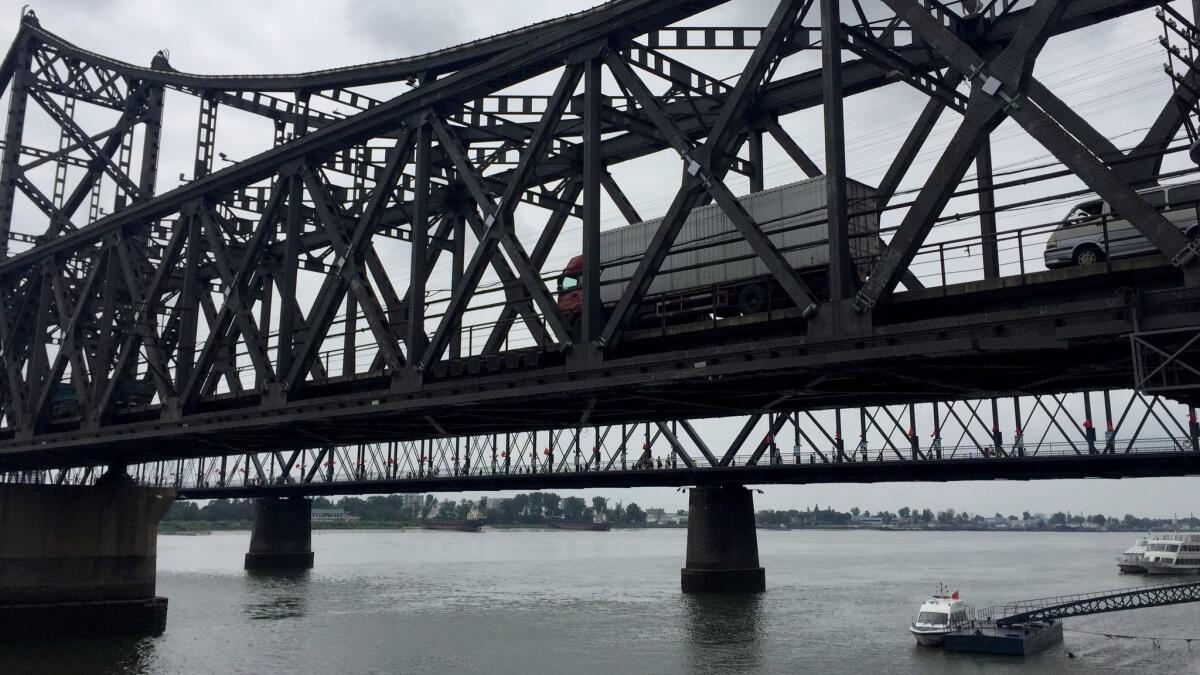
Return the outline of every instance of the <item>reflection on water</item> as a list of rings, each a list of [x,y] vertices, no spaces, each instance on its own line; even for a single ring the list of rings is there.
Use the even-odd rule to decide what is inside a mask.
[[[249,619],[264,620],[276,620],[303,617],[307,612],[308,589],[310,578],[310,570],[255,570],[246,572],[247,601],[244,607],[244,613]]]
[[[158,673],[156,644],[160,638],[115,637],[103,641],[91,640],[70,640],[56,639],[51,641],[1,644],[0,649],[0,673],[19,673],[26,675],[116,675]]]
[[[688,670],[692,672],[734,672],[758,669],[763,663],[763,594],[741,594],[706,594],[681,596],[686,623]]]

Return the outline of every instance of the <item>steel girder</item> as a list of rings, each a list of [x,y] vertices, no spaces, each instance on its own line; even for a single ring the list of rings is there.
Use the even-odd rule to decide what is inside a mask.
[[[596,426],[430,440],[400,441],[253,454],[236,454],[153,462],[129,467],[130,474],[149,485],[178,488],[186,498],[242,495],[321,494],[463,489],[493,489],[539,479],[545,486],[585,482],[589,485],[670,485],[687,476],[699,481],[730,480],[749,471],[772,482],[820,482],[837,475],[843,480],[896,480],[924,467],[963,479],[1003,477],[1026,471],[1039,478],[1091,475],[1152,475],[1199,462],[1200,434],[1193,408],[1108,390],[1102,392],[822,410],[788,411],[750,417],[719,460],[690,420],[627,425]],[[45,482],[85,483],[104,472],[83,467],[39,472],[36,479]]]
[[[22,152],[19,123],[6,131],[4,184],[24,191],[51,218],[45,242],[1,262],[5,433],[0,452],[32,448],[35,439],[54,438],[62,447],[101,447],[142,424],[150,437],[185,436],[200,444],[236,444],[256,420],[312,414],[335,420],[338,407],[385,404],[428,418],[427,410],[454,403],[454,377],[498,368],[529,369],[504,385],[531,397],[554,382],[586,381],[586,414],[621,415],[622,385],[606,378],[638,360],[647,372],[691,361],[710,379],[708,360],[690,358],[729,340],[716,330],[676,348],[630,324],[679,226],[693,206],[710,197],[727,213],[793,305],[755,328],[762,337],[780,332],[794,337],[824,299],[790,268],[722,179],[734,169],[762,178],[760,131],[772,134],[808,176],[820,171],[774,120],[782,114],[884,84],[895,67],[934,99],[885,177],[879,202],[886,204],[942,107],[960,108],[953,72],[974,73],[966,123],[938,175],[962,174],[985,133],[1006,111],[1136,221],[1180,263],[1178,233],[1165,230],[1123,181],[1080,149],[1111,156],[1079,118],[1052,112],[1056,99],[1028,77],[1033,57],[1048,36],[1146,6],[1139,1],[1044,2],[988,16],[987,30],[965,47],[956,15],[897,1],[886,27],[827,22],[825,42],[840,41],[867,58],[842,64],[836,49],[826,49],[827,66],[840,66],[843,84],[826,87],[818,72],[774,79],[779,60],[811,45],[814,29],[799,24],[811,3],[780,1],[770,25],[758,30],[740,79],[731,86],[663,53],[661,34],[672,22],[720,3],[628,0],[450,54],[342,73],[288,78],[197,78],[172,71],[163,58],[146,70],[86,54],[26,20],[0,75],[59,123],[65,144],[51,162],[86,153],[90,171],[60,208],[15,174]],[[598,202],[603,187],[630,221],[640,217],[605,166],[666,148],[683,156],[688,177],[611,318],[603,325],[593,296],[579,336],[557,311],[541,269],[568,217],[583,216],[585,274],[597,278]],[[154,198],[164,87],[195,94],[203,100],[193,181]],[[957,180],[920,196],[859,297],[874,305],[892,292]],[[265,115],[280,123],[276,148],[212,173],[216,112],[222,104]],[[482,351],[463,353],[464,319],[486,273],[497,277],[504,296]],[[119,188],[115,214],[76,229],[69,218],[104,176]],[[399,292],[373,238],[390,230],[408,242],[407,291]],[[114,128],[90,135],[73,122],[66,100],[116,108],[123,116]],[[889,316],[880,308],[874,328],[829,342],[825,365],[852,363],[854,339],[888,342]],[[440,318],[426,299],[427,282],[442,250],[453,250],[452,290]],[[529,253],[517,234],[512,213],[524,201],[550,208],[550,219]],[[968,336],[994,320],[927,297],[920,306]],[[384,71],[417,78],[420,85],[384,103],[348,88],[377,81]],[[512,85],[563,68],[551,96],[495,98]],[[922,335],[905,348],[936,353],[943,332],[924,317],[893,334]],[[197,440],[179,429],[213,424],[248,406],[230,438]],[[354,325],[363,320],[376,350],[368,369],[357,365]],[[996,311],[1013,311],[1034,333],[1048,328],[1014,297],[996,299]],[[616,76],[628,107],[618,111],[600,89],[602,63]],[[323,274],[314,305],[300,305],[298,275],[310,270]],[[137,123],[146,127],[138,173],[129,166],[128,130]],[[1137,266],[1126,275],[1151,290],[1173,283],[1159,271]],[[322,350],[339,324],[345,332],[339,376]],[[724,410],[778,409],[779,394],[748,397]],[[536,349],[504,349],[519,316]],[[1047,102],[1004,110],[992,94],[994,78],[1007,96]],[[1083,295],[1098,304],[1111,281],[1084,274]],[[777,373],[756,365],[727,371],[777,386]],[[386,432],[414,436],[445,433],[450,427],[426,422]],[[906,24],[932,46],[896,47],[895,35]],[[316,108],[320,98],[359,111],[342,118]],[[1110,328],[1095,315],[1081,321],[1099,338]],[[490,97],[502,105],[500,114],[470,105]],[[844,172],[844,155],[828,157],[834,177]],[[659,95],[633,69],[667,84]],[[1025,368],[1047,378],[1049,366],[1035,362]],[[853,280],[842,278],[835,296],[845,296]],[[479,243],[468,256],[467,226]],[[513,120],[510,103],[533,120]],[[582,106],[571,100],[583,80]],[[553,415],[527,424],[554,425]],[[736,156],[745,143],[752,161]],[[831,128],[841,118],[830,105]]]

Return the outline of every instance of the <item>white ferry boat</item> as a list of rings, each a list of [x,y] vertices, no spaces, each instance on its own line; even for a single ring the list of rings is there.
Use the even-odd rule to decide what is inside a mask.
[[[1171,575],[1200,574],[1200,534],[1176,534],[1154,535],[1147,542],[1143,560],[1143,564],[1147,573],[1157,575]]]
[[[1133,546],[1126,550],[1116,561],[1121,572],[1126,573],[1146,573],[1146,568],[1144,562],[1144,555],[1146,551],[1147,539],[1138,539]]]
[[[940,586],[938,592],[933,595],[931,599],[922,604],[909,629],[919,644],[927,646],[937,646],[943,643],[944,636],[962,625],[974,620],[975,616],[974,608],[960,599],[958,591],[947,593],[945,588]]]

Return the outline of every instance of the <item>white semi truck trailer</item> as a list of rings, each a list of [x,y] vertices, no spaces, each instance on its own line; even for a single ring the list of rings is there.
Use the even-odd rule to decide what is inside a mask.
[[[650,288],[642,306],[644,319],[673,319],[701,314],[724,316],[753,313],[790,306],[790,300],[722,209],[716,203],[695,208],[686,220]],[[826,179],[822,176],[747,195],[738,199],[791,266],[818,286],[823,284],[828,261],[826,199]],[[624,292],[662,219],[656,219],[600,232],[601,302],[610,312]],[[847,180],[846,189],[848,202],[851,257],[862,279],[880,253],[879,216],[875,208],[875,189],[856,181]],[[581,311],[582,256],[576,256],[570,260],[558,278],[558,307],[572,321]]]

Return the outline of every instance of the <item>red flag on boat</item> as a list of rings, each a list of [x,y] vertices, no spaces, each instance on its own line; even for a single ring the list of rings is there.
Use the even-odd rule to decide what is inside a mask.
[[[959,593],[957,590],[952,593],[951,598],[951,599],[956,600],[960,599],[959,598]]]

